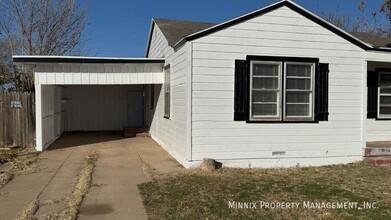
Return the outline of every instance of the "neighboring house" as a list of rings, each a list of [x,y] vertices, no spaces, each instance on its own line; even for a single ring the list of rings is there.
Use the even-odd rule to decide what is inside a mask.
[[[264,167],[313,166],[352,162],[362,160],[367,141],[391,141],[391,51],[386,40],[361,33],[347,33],[290,1],[282,1],[220,24],[153,19],[145,59],[15,56],[14,61],[22,65],[30,65],[35,67],[37,131],[37,150],[44,150],[65,131],[120,130],[124,127],[148,127],[153,139],[186,167],[197,165],[205,158],[213,158],[227,166],[242,167]]]

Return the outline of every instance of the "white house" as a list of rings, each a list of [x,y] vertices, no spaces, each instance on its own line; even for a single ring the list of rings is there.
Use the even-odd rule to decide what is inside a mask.
[[[21,65],[33,67],[35,72],[37,150],[44,150],[65,131],[121,130],[125,127],[148,127],[152,138],[187,168],[196,165],[204,158],[213,158],[227,166],[242,167],[266,167],[313,166],[352,162],[362,160],[367,141],[391,141],[391,50],[387,40],[364,33],[348,33],[336,27],[291,1],[282,1],[219,24],[158,19],[152,20],[145,59],[31,56],[15,56],[13,60]]]

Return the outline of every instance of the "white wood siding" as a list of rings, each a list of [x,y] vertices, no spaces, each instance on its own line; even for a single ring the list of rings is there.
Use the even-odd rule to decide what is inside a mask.
[[[186,163],[186,139],[187,135],[186,124],[186,87],[187,89],[186,75],[188,68],[186,64],[188,46],[184,46],[177,51],[175,51],[169,46],[167,41],[157,25],[155,25],[155,31],[153,29],[152,40],[148,56],[150,58],[165,58],[166,60],[165,65],[171,64],[171,118],[167,119],[163,117],[164,113],[164,91],[162,85],[155,85],[155,95],[157,102],[155,109],[151,110],[151,125],[150,130],[152,138],[155,140],[182,164]]]
[[[65,118],[64,122],[66,131],[121,131],[124,127],[135,126],[128,124],[129,118],[134,116],[128,114],[128,106],[136,103],[129,100],[128,93],[130,91],[143,91],[143,86],[139,85],[124,85],[88,86],[82,85],[84,86],[66,86],[63,93],[63,99],[68,100],[63,105]],[[141,104],[138,108],[143,109]]]
[[[61,135],[63,131],[61,127],[61,88],[57,86],[42,86],[41,91],[42,92],[41,97],[41,104],[42,114],[41,116],[42,130],[46,132],[42,132],[42,145],[43,149],[47,148],[53,142]],[[41,120],[38,117],[37,120]]]
[[[35,72],[35,84],[64,85],[87,85],[114,84],[118,85],[125,84],[160,84],[164,82],[162,64],[61,64],[55,63],[57,64],[41,64],[36,67]]]
[[[167,40],[159,28],[155,23],[154,28],[152,35],[150,47],[148,55],[148,58],[163,58],[173,52],[171,47],[169,45],[168,47],[168,42]]]
[[[304,165],[318,165],[350,162],[362,159],[363,135],[363,75],[364,51],[356,46],[286,7],[268,13],[193,41],[192,122],[192,156],[195,161],[205,158],[213,158],[235,164],[235,166],[287,166],[299,164]],[[247,55],[306,57],[319,58],[321,62],[330,64],[329,110],[330,114],[329,121],[310,124],[266,124],[238,122],[233,121],[234,105],[234,59],[245,59]],[[286,151],[286,156],[272,156],[273,151]],[[280,162],[286,160],[290,163]]]
[[[385,120],[379,120],[371,119],[367,119],[367,134],[366,134],[368,143],[369,142],[374,141],[391,141],[391,121]]]

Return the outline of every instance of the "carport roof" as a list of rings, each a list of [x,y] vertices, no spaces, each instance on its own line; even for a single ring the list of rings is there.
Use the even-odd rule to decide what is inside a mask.
[[[120,58],[98,57],[92,57],[70,56],[34,56],[25,55],[21,56],[13,56],[13,61],[17,63],[113,63],[111,64],[120,63],[125,63],[123,64],[130,63],[159,63],[164,64],[165,60],[164,59],[150,58]]]

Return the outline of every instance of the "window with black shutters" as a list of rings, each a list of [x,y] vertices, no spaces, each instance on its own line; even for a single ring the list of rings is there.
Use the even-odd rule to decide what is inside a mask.
[[[235,65],[235,111],[234,120],[238,121],[261,122],[267,122],[278,121],[285,122],[328,121],[328,64],[318,63],[318,59],[312,58],[263,57],[248,56],[247,61],[236,60]]]

